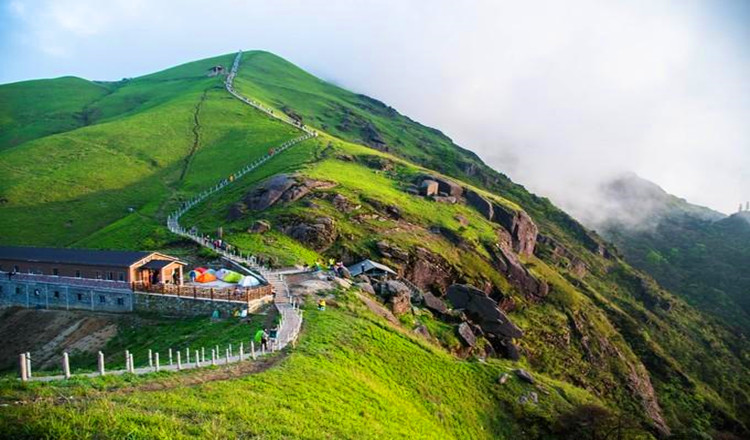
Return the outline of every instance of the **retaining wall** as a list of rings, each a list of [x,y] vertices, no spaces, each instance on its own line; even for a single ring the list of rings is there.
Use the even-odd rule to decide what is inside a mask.
[[[248,308],[248,313],[253,313],[259,309],[265,304],[272,302],[272,296],[267,296],[260,299],[250,301],[249,306],[247,302],[241,302],[215,301],[200,299],[136,292],[134,295],[134,310],[140,312],[154,313],[163,316],[209,316],[217,309],[222,317],[232,314],[236,310],[240,310]]]
[[[18,306],[30,308],[47,308],[84,310],[110,312],[131,312],[133,308],[133,293],[128,289],[112,289],[93,287],[72,286],[64,283],[44,282],[29,280],[20,280],[16,279],[10,280],[3,278],[0,282],[0,306]]]

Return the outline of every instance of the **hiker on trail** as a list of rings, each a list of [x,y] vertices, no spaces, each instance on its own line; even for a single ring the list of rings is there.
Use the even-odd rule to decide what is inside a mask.
[[[261,339],[261,347],[264,348],[266,349],[264,350],[268,350],[268,348],[269,334],[266,329],[265,328],[262,332]]]
[[[318,302],[318,310],[320,311],[324,311],[326,307],[326,303],[325,299],[320,299]]]

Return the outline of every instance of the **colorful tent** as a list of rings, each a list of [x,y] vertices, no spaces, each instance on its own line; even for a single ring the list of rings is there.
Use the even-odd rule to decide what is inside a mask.
[[[223,281],[229,283],[236,283],[240,282],[243,278],[244,277],[240,274],[236,272],[230,271],[230,272],[224,275]]]
[[[252,276],[247,276],[243,277],[239,282],[239,286],[244,287],[252,287],[260,285],[260,283],[258,279]]]
[[[200,274],[195,280],[198,282],[203,283],[207,283],[213,281],[217,279],[213,274],[206,272],[207,273]]]

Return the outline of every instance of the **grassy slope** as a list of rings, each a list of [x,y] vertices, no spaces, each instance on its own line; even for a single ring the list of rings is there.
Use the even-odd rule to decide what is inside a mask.
[[[231,55],[193,63],[130,81],[97,103],[103,115],[118,114],[95,125],[37,139],[0,152],[0,171],[5,176],[0,185],[0,194],[7,200],[0,208],[0,228],[14,233],[3,235],[3,243],[23,244],[70,245],[127,248],[156,247],[164,237],[159,231],[164,215],[164,203],[177,197],[190,195],[236,170],[240,164],[249,162],[293,135],[293,130],[228,97],[221,87],[222,78],[207,78],[205,72],[209,65],[231,62]],[[194,114],[203,97],[200,113],[200,146],[191,157],[194,144]],[[127,207],[135,207],[136,213],[128,214]],[[102,228],[106,230],[107,240],[102,239]]]
[[[86,107],[111,92],[108,87],[75,77],[65,77],[56,79],[27,81],[3,85],[0,85],[0,151],[25,142],[52,134],[72,130],[86,124]]]
[[[222,438],[252,437],[269,438],[508,438],[537,438],[547,436],[549,427],[558,414],[582,403],[597,402],[587,392],[543,377],[536,377],[550,394],[540,394],[540,405],[524,405],[517,402],[521,395],[538,389],[512,378],[505,386],[497,384],[497,376],[513,367],[506,361],[475,362],[457,360],[438,349],[389,325],[366,310],[358,299],[346,294],[337,300],[344,308],[332,308],[322,313],[312,309],[306,311],[305,331],[300,344],[280,365],[263,373],[234,380],[207,383],[198,386],[131,394],[95,393],[96,397],[61,406],[44,403],[6,408],[0,411],[0,425],[14,438],[50,437],[105,438],[201,437]]]

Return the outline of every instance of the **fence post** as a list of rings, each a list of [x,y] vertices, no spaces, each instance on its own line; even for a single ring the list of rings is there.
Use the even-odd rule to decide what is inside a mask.
[[[212,348],[211,351],[211,364],[215,366],[216,364],[216,353],[215,349]]]
[[[19,361],[20,377],[23,382],[24,382],[28,381],[26,355],[25,353],[21,353],[19,356]]]
[[[240,361],[243,361],[244,359],[244,347],[242,342],[241,341],[239,348],[239,353]]]
[[[186,364],[189,364],[190,362],[190,349],[188,348],[186,348]]]
[[[155,354],[155,371],[160,371],[160,361],[159,354],[157,351]]]
[[[212,288],[210,288],[210,297],[212,301],[214,298],[214,289]]]
[[[153,367],[153,357],[152,350],[150,349],[148,349],[148,355],[149,367]]]
[[[32,378],[32,372],[31,357],[30,352],[26,352],[27,372],[27,374],[28,378]]]
[[[233,356],[233,351],[231,342],[229,345],[228,343],[228,348],[230,356]]]
[[[181,352],[178,350],[176,354],[177,354],[177,371],[182,370],[181,356]]]
[[[201,359],[204,364],[205,364],[205,347],[201,347]]]
[[[130,355],[128,350],[125,350],[125,366],[126,372],[130,372],[130,365],[129,361],[130,359]]]
[[[173,357],[172,350],[170,347],[168,353],[169,361],[169,365],[172,366],[173,364]]]
[[[70,379],[71,375],[70,373],[69,356],[67,352],[63,352],[63,372],[64,376],[66,379]]]
[[[104,376],[105,374],[105,365],[104,356],[103,354],[100,350],[98,353],[98,369],[100,376]]]
[[[225,350],[226,364],[229,364],[230,362],[230,353],[228,348],[226,349]]]
[[[130,359],[129,360],[131,373],[135,374],[134,360],[134,356],[131,352],[130,357]]]
[[[200,360],[199,351],[196,349],[195,351],[196,367],[200,367]]]

